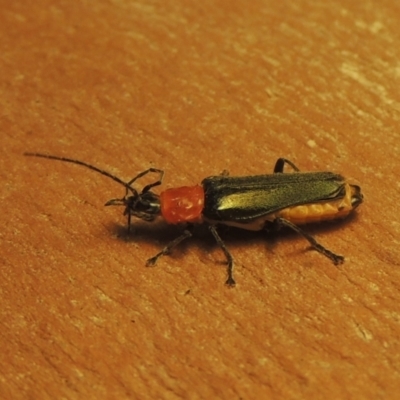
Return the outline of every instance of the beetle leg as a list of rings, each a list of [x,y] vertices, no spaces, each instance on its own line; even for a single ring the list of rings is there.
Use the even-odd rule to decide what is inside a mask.
[[[127,230],[129,234],[131,231],[131,217],[132,215],[129,209],[127,213],[128,214],[127,221]]]
[[[158,179],[154,182],[148,185],[143,188],[142,193],[144,193],[148,191],[153,187],[161,185],[163,179],[164,173],[164,171],[159,169],[154,168],[150,168],[140,173],[129,181],[127,184],[128,186],[132,185],[135,181],[150,173],[156,173],[159,175]]]
[[[300,171],[296,165],[292,162],[291,161],[284,158],[279,158],[276,162],[274,169],[274,173],[283,173],[284,171],[284,165],[286,164],[290,165],[293,169],[294,171],[298,172]]]
[[[184,240],[192,236],[192,232],[191,232],[190,228],[184,230],[183,234],[178,237],[165,246],[162,250],[153,257],[147,260],[146,265],[147,266],[154,266],[159,258],[164,255],[168,254],[171,250]]]
[[[228,271],[228,278],[225,283],[229,286],[235,286],[236,283],[233,277],[233,258],[218,233],[214,225],[209,225],[209,229],[214,237],[217,243],[224,253],[227,260],[228,266],[227,273]]]
[[[278,227],[285,226],[290,228],[295,231],[301,235],[310,243],[312,247],[320,253],[332,260],[336,266],[344,261],[344,257],[336,254],[327,249],[316,241],[316,239],[307,233],[296,225],[289,221],[283,218],[278,217],[274,221]]]

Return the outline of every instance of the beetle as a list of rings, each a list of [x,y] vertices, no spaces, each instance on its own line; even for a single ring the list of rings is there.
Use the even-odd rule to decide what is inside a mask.
[[[168,244],[158,253],[147,261],[148,266],[154,265],[160,257],[168,253],[182,241],[192,236],[194,224],[205,223],[226,257],[228,278],[225,283],[229,286],[235,286],[233,274],[233,257],[215,228],[219,225],[226,225],[254,231],[264,230],[277,230],[283,227],[290,228],[305,238],[315,250],[328,258],[336,265],[344,262],[344,257],[334,253],[323,246],[313,237],[298,226],[306,223],[344,218],[363,202],[363,196],[360,187],[349,183],[341,175],[330,172],[300,172],[294,163],[284,158],[279,158],[276,162],[273,173],[264,175],[232,177],[227,173],[217,176],[206,177],[199,185],[166,189],[158,194],[152,190],[163,183],[164,171],[156,168],[147,169],[126,182],[106,171],[79,160],[45,154],[27,152],[25,155],[78,164],[110,178],[125,187],[125,195],[121,198],[110,199],[104,206],[121,206],[125,208],[124,213],[127,217],[128,230],[130,230],[132,216],[150,223],[160,216],[169,224],[185,223],[186,227],[182,234]],[[149,174],[155,174],[155,180],[138,191],[133,185],[139,180]],[[285,163],[295,171],[290,173],[284,173]]]

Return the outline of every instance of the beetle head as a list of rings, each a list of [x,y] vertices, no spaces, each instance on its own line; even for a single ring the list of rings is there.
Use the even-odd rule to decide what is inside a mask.
[[[112,199],[106,202],[105,206],[125,206],[124,215],[128,215],[128,230],[130,229],[132,216],[150,222],[154,220],[160,213],[160,199],[158,195],[149,190],[145,187],[140,193],[130,186],[126,188],[126,195],[122,198]]]

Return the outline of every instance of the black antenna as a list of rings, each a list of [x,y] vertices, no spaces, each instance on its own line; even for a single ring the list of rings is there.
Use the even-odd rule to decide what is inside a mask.
[[[45,154],[37,153],[25,152],[24,155],[29,156],[49,159],[61,161],[81,165],[87,168],[97,172],[112,179],[120,184],[130,191],[135,195],[137,195],[137,191],[127,183],[123,181],[119,178],[104,170],[98,168],[94,166],[79,160]]]

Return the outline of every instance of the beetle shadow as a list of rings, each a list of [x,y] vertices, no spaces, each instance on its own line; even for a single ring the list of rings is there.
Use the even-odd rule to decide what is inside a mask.
[[[147,223],[142,221],[134,221],[129,232],[126,224],[115,223],[111,222],[105,226],[120,240],[126,242],[133,242],[139,246],[142,244],[149,244],[154,245],[155,252],[159,251],[175,239],[182,235],[185,229],[185,225],[170,225],[160,220],[151,223]],[[274,229],[266,229],[259,231],[252,231],[224,225],[217,225],[218,233],[230,252],[234,253],[236,248],[244,245],[255,246],[265,246],[268,252],[273,252],[278,242],[290,242],[298,239],[302,235],[285,226],[278,230]],[[189,246],[195,246],[203,251],[209,253],[219,248],[213,236],[205,224],[203,225],[197,225],[193,227],[193,236],[178,244],[171,252],[168,257],[179,258],[183,257]],[[325,232],[335,232],[358,219],[356,212],[343,219],[301,225],[302,230],[314,237],[319,241],[318,234]],[[307,240],[304,251],[312,249]],[[226,265],[225,260],[220,263]]]
[[[144,242],[149,243],[154,242],[165,243],[176,237],[183,233],[184,228],[173,225],[168,225],[160,221],[149,223],[141,221],[133,221],[129,231],[127,225],[118,223],[111,222],[105,227],[112,232],[119,240],[127,242]]]
[[[157,221],[150,223],[146,223],[142,221],[134,221],[129,232],[127,226],[127,225],[116,223],[108,223],[105,228],[112,232],[115,237],[123,242],[134,243],[138,246],[145,245],[151,245],[153,248],[152,253],[148,254],[148,258],[152,257],[175,239],[182,235],[185,229],[185,225],[169,225],[162,221]],[[202,244],[204,244],[202,235],[198,235],[198,227],[195,227],[192,238],[190,237],[184,240],[171,250],[167,257],[178,258],[176,259],[183,257],[189,247],[194,246],[201,248]],[[211,240],[213,239],[210,232]]]

